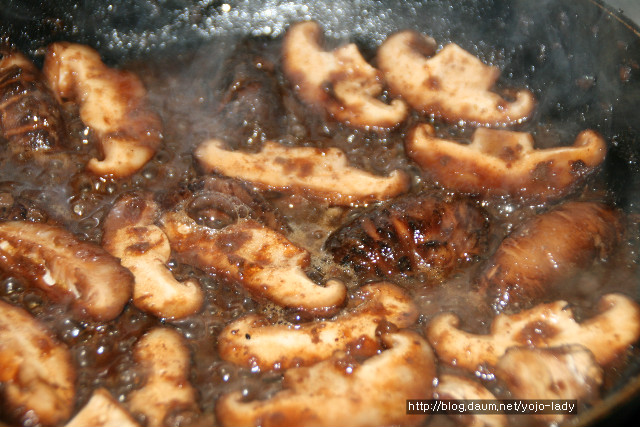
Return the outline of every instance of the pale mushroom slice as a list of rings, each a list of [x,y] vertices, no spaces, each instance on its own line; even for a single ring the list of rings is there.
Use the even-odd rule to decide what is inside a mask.
[[[352,205],[385,200],[407,191],[409,187],[409,177],[405,172],[398,170],[391,172],[388,177],[378,176],[348,165],[347,158],[344,152],[336,148],[288,147],[269,141],[265,142],[261,151],[256,153],[227,150],[221,140],[211,139],[202,143],[195,152],[195,156],[207,172],[213,172],[247,181],[264,189],[272,189],[292,192],[325,200],[334,205]]]
[[[103,161],[92,158],[87,165],[88,170],[98,175],[120,177],[129,176],[142,168],[155,153],[162,140],[162,124],[159,116],[150,110],[146,102],[146,90],[138,77],[131,73],[107,67],[102,61],[98,52],[87,46],[58,41],[49,46],[45,58],[43,72],[49,84],[60,100],[78,104],[80,116],[85,125],[92,129],[98,137],[104,157]]]
[[[422,113],[440,117],[448,122],[464,121],[472,124],[492,126],[504,126],[522,122],[530,117],[535,106],[535,98],[529,90],[520,90],[515,93],[515,100],[510,101],[498,94],[490,91],[500,75],[500,69],[486,65],[477,58],[457,45],[452,43],[445,46],[436,54],[436,42],[431,38],[412,31],[403,31],[388,37],[378,49],[377,63],[393,93],[399,95],[411,106]]]
[[[64,345],[53,338],[50,332],[26,311],[0,300],[0,396],[6,413],[25,425],[56,425],[67,420],[72,413],[75,396],[75,375],[70,352]]]
[[[541,349],[517,348],[510,348],[500,359],[496,367],[496,377],[505,383],[514,398],[520,399],[563,400],[576,400],[579,404],[590,403],[599,397],[599,389],[603,382],[603,371],[595,359],[591,351],[580,345],[573,345]],[[563,413],[532,414],[537,418],[550,423],[559,423],[579,411],[573,402],[574,406],[563,408]]]
[[[124,409],[118,401],[114,399],[106,389],[101,388],[94,391],[90,399],[85,405],[64,427],[140,427],[133,417]]]
[[[535,150],[533,137],[527,133],[479,128],[475,130],[471,144],[465,144],[450,140],[438,138],[433,127],[428,124],[421,124],[412,129],[408,135],[405,144],[408,156],[420,166],[424,173],[445,188],[458,192],[502,196],[506,195],[540,200],[555,199],[563,196],[579,187],[604,161],[607,149],[606,142],[599,134],[591,130],[585,130],[578,134],[572,146],[567,146]]]
[[[133,414],[143,414],[148,427],[164,427],[167,416],[183,412],[199,413],[196,397],[196,391],[189,382],[190,360],[190,352],[181,335],[173,329],[165,328],[154,328],[143,336],[136,344],[134,348],[134,358],[141,370],[144,378],[142,387],[130,393],[125,404]]]
[[[384,333],[381,339],[388,349],[360,363],[346,353],[336,352],[331,358],[310,367],[292,368],[284,373],[283,389],[267,400],[245,401],[240,391],[224,395],[218,401],[215,411],[222,426],[257,425],[264,427],[287,425],[306,426],[320,426],[421,425],[427,414],[415,415],[406,414],[407,399],[426,399],[431,397],[435,370],[435,363],[432,350],[423,338],[413,332],[404,330],[396,333]]]
[[[458,375],[446,374],[438,376],[438,383],[434,392],[434,398],[441,400],[451,400],[458,401],[463,400],[486,401],[497,401],[495,395],[479,383],[470,379]],[[503,413],[492,414],[470,413],[471,414],[452,415],[463,425],[469,427],[504,427],[508,425],[507,416]]]
[[[168,237],[172,248],[179,260],[204,270],[224,275],[240,283],[254,298],[271,301],[282,306],[313,312],[329,313],[336,311],[346,298],[346,288],[342,282],[335,280],[328,280],[324,286],[316,285],[305,273],[305,268],[310,264],[310,255],[308,251],[295,245],[282,234],[261,224],[254,220],[240,218],[231,224],[219,229],[214,229],[199,225],[182,210],[175,212],[166,212],[161,219],[161,226]]]
[[[356,307],[339,315],[335,319],[292,325],[277,324],[269,325],[264,317],[256,315],[249,315],[233,321],[218,336],[218,352],[223,359],[245,367],[257,367],[262,371],[272,369],[286,369],[299,366],[307,366],[329,358],[336,350],[346,350],[348,346],[357,346],[361,355],[373,355],[379,348],[376,331],[387,323],[391,323],[400,328],[405,328],[411,325],[417,320],[418,312],[409,295],[400,288],[390,283],[381,282],[364,286],[360,293],[361,303]]]
[[[121,260],[122,265],[131,271],[135,280],[133,288],[133,302],[136,307],[155,316],[171,320],[180,319],[198,312],[203,304],[203,292],[196,280],[177,281],[167,266],[171,252],[169,240],[162,230],[154,224],[158,209],[157,205],[148,195],[128,194],[117,200],[105,221],[102,245],[110,253]]]
[[[0,222],[0,268],[24,278],[46,292],[52,300],[63,303],[70,303],[74,311],[81,317],[103,321],[111,320],[119,315],[130,298],[133,280],[131,273],[120,264],[119,260],[108,253],[100,246],[79,240],[76,236],[61,227],[38,223],[19,221]]]
[[[321,28],[316,22],[307,21],[294,24],[288,29],[283,42],[282,62],[285,75],[295,87],[301,99],[313,106],[323,109],[336,119],[354,127],[378,130],[392,128],[404,121],[408,114],[408,108],[402,100],[393,100],[388,104],[376,98],[383,93],[383,79],[381,73],[365,61],[355,44],[348,44],[340,47],[331,52],[326,52],[320,44]]]
[[[571,344],[579,344],[589,349],[599,364],[605,365],[622,355],[640,336],[640,308],[636,302],[620,294],[606,294],[598,302],[599,313],[591,318],[580,323],[576,322],[567,302],[561,301],[537,305],[531,309],[510,315],[500,314],[494,319],[489,335],[477,335],[457,329],[459,318],[451,313],[442,314],[433,319],[426,327],[426,335],[441,361],[474,371],[484,364],[494,366],[509,347],[534,347],[538,348],[555,347]]]

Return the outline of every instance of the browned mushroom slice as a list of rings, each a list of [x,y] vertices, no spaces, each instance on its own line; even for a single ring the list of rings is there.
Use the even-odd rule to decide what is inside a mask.
[[[487,389],[477,382],[457,375],[446,374],[438,377],[438,384],[434,393],[434,398],[441,400],[464,400],[487,401],[497,401],[496,397]],[[507,416],[503,413],[491,414],[469,413],[471,414],[454,415],[461,425],[469,427],[500,427],[507,426]]]
[[[390,348],[360,364],[347,354],[338,352],[331,358],[310,367],[292,368],[284,373],[284,389],[267,400],[246,402],[240,391],[225,395],[220,398],[216,407],[216,413],[223,426],[258,425],[265,427],[286,425],[307,426],[321,426],[420,425],[427,415],[407,415],[406,410],[407,399],[428,399],[431,395],[435,369],[433,353],[429,346],[419,335],[405,330],[400,332],[383,334],[382,341]]]
[[[457,329],[459,318],[451,313],[442,314],[433,319],[427,327],[426,332],[429,341],[433,346],[441,361],[474,371],[481,365],[486,364],[494,366],[509,347],[557,347],[569,344],[579,344],[589,349],[594,355],[598,364],[605,365],[623,354],[640,336],[640,307],[628,297],[618,294],[609,294],[602,297],[598,304],[599,314],[581,323],[576,322],[570,309],[565,301],[557,301],[547,304],[541,304],[531,309],[513,315],[501,314],[494,319],[489,335],[477,335]]]
[[[222,141],[213,139],[201,144],[196,151],[196,156],[206,170],[251,182],[263,188],[288,191],[310,195],[326,200],[335,205],[348,205],[388,199],[408,190],[409,180],[407,174],[401,171],[394,171],[387,177],[377,176],[359,169],[349,166],[344,152],[335,148],[322,149],[309,147],[285,147],[272,142],[266,142],[260,152],[254,153],[226,150]]]
[[[310,21],[293,24],[286,33],[283,44],[283,68],[286,76],[295,86],[300,97],[306,102],[314,106],[322,108],[335,118],[354,127],[379,129],[395,127],[407,117],[408,111],[406,105],[401,100],[393,100],[389,105],[375,98],[383,92],[382,74],[366,62],[354,44],[345,45],[331,52],[324,51],[320,44],[321,30],[318,24]]]
[[[95,390],[88,402],[64,427],[141,427],[126,410],[111,395],[105,388]]]
[[[377,283],[362,287],[363,302],[353,310],[340,315],[333,320],[313,322],[299,325],[267,325],[264,318],[256,315],[245,316],[229,324],[218,336],[218,351],[222,358],[240,365],[250,367],[257,366],[260,370],[279,369],[286,369],[296,366],[306,366],[329,358],[336,350],[346,350],[348,345],[358,346],[360,354],[373,355],[379,348],[375,330],[385,322],[393,323],[398,328],[408,327],[416,321],[418,313],[414,303],[402,289],[389,283]]]
[[[56,341],[48,331],[24,310],[0,301],[0,394],[4,413],[24,425],[56,425],[68,419],[72,412],[75,396],[75,375],[69,351],[64,345]]]
[[[180,334],[172,329],[162,328],[155,328],[144,335],[136,344],[134,350],[134,357],[141,369],[144,377],[143,387],[130,393],[127,400],[127,406],[133,414],[144,414],[147,427],[161,427],[166,425],[165,420],[168,415],[175,415],[181,412],[198,413],[199,409],[196,402],[196,391],[189,382],[190,356],[189,351]]]
[[[330,280],[323,286],[316,285],[304,272],[310,261],[310,254],[306,250],[295,245],[283,235],[251,219],[239,219],[235,222],[220,229],[214,229],[199,225],[183,211],[165,213],[161,220],[163,229],[170,241],[171,246],[181,261],[199,268],[225,275],[237,281],[256,298],[272,301],[282,306],[317,312],[333,312],[343,303],[346,296],[346,288],[340,281]]]
[[[577,400],[581,403],[590,403],[599,397],[599,388],[603,382],[603,372],[590,351],[581,345],[568,345],[561,347],[544,349],[510,348],[500,359],[496,368],[496,376],[506,384],[513,397],[520,399]],[[533,414],[538,418],[550,423],[558,423],[567,418],[570,414]],[[575,407],[575,413],[579,410]]]
[[[22,153],[34,151],[43,151],[48,152],[60,149],[63,135],[66,130],[62,116],[61,108],[50,88],[47,87],[40,72],[32,62],[19,52],[0,47],[0,134],[6,138],[11,151],[15,153]]]
[[[516,307],[525,302],[533,301],[554,294],[557,287],[567,287],[563,282],[578,270],[590,267],[597,259],[606,259],[613,251],[621,240],[623,229],[621,214],[616,210],[602,203],[588,202],[570,202],[543,214],[538,215],[523,223],[505,238],[489,261],[479,280],[480,289],[487,294],[494,308],[499,311],[507,307]]]
[[[120,258],[122,264],[134,274],[133,302],[138,308],[162,318],[177,319],[196,313],[202,307],[203,293],[197,280],[177,281],[166,266],[170,256],[171,249],[168,239],[162,230],[153,223],[156,217],[157,205],[148,197],[130,194],[118,200],[105,220],[103,242],[103,247],[114,256]]]
[[[575,189],[602,164],[606,153],[606,143],[595,131],[587,130],[580,133],[572,146],[543,149],[534,149],[532,135],[525,133],[480,128],[475,131],[472,142],[468,145],[436,137],[434,128],[427,124],[421,124],[411,130],[406,141],[406,149],[409,156],[421,167],[425,174],[444,187],[459,192],[485,194],[500,196],[507,195],[539,200],[543,201],[563,196]]]
[[[79,240],[71,233],[60,227],[37,223],[13,221],[0,223],[0,267],[12,273],[29,280],[45,292],[55,301],[71,304],[75,312],[80,316],[98,320],[108,321],[119,315],[130,297],[133,280],[130,272],[116,259],[99,246]]]
[[[130,73],[110,68],[105,65],[96,51],[87,46],[61,42],[49,46],[45,59],[43,71],[51,87],[60,99],[78,103],[81,120],[94,131],[99,139],[104,156],[104,160],[91,159],[86,166],[94,174],[120,177],[131,175],[142,167],[154,154],[161,141],[162,124],[158,115],[150,111],[145,103],[146,91],[138,77]]]
[[[530,116],[535,106],[535,100],[533,94],[527,90],[520,90],[515,94],[516,99],[512,102],[490,91],[501,73],[498,68],[485,65],[478,59],[455,44],[448,44],[435,55],[436,44],[433,39],[411,31],[402,31],[391,36],[378,48],[377,63],[393,93],[401,95],[413,108],[423,113],[438,116],[449,122],[457,122],[461,120],[475,124],[501,126],[522,122]]]

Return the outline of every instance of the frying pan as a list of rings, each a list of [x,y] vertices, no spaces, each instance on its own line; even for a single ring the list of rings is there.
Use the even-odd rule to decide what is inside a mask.
[[[0,9],[0,36],[11,41],[41,64],[44,46],[54,41],[65,40],[91,45],[97,49],[109,64],[116,65],[157,55],[170,55],[196,48],[212,40],[248,35],[277,37],[283,34],[290,22],[313,18],[322,25],[328,38],[340,41],[354,41],[365,50],[373,50],[391,32],[409,28],[429,34],[440,43],[455,42],[485,61],[500,67],[510,86],[527,86],[534,92],[538,100],[535,116],[517,130],[536,132],[538,124],[542,123],[567,140],[584,128],[592,128],[601,133],[611,145],[603,172],[610,192],[617,204],[630,214],[640,213],[640,30],[633,23],[596,0],[426,0],[422,1],[320,0],[312,2],[276,0],[263,1],[173,0],[100,0],[38,2],[3,0]],[[593,425],[599,422],[624,422],[635,415],[634,406],[640,394],[640,360],[633,360],[601,404],[571,421],[571,425]],[[634,296],[640,300],[640,286]]]

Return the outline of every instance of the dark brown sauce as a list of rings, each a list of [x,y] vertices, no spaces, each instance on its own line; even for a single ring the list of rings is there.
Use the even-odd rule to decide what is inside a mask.
[[[83,172],[83,164],[97,154],[96,141],[74,115],[73,109],[67,105],[70,127],[66,168],[61,167],[62,160],[52,157],[37,162],[12,158],[0,164],[0,218],[60,223],[84,240],[100,244],[103,220],[117,196],[133,189],[144,189],[159,194],[187,184],[202,173],[193,157],[194,148],[206,138],[221,137],[233,148],[255,150],[267,139],[294,146],[336,147],[344,151],[352,165],[382,175],[401,168],[412,176],[412,191],[443,192],[421,179],[419,171],[404,155],[403,140],[406,131],[417,122],[430,120],[414,115],[401,128],[385,134],[353,130],[301,105],[284,79],[279,68],[279,41],[252,39],[228,46],[225,57],[212,57],[208,51],[222,51],[206,45],[196,51],[131,64],[127,67],[139,75],[148,89],[151,107],[161,114],[164,124],[164,144],[152,160],[130,179],[114,180],[99,178]],[[168,265],[178,280],[197,278],[206,293],[203,311],[186,319],[170,323],[143,313],[130,304],[116,320],[104,324],[76,320],[67,309],[49,302],[43,292],[28,286],[19,279],[0,272],[0,298],[28,310],[70,348],[78,375],[76,409],[82,408],[95,388],[105,387],[118,399],[124,399],[133,390],[141,386],[141,374],[133,362],[132,349],[139,336],[153,327],[171,323],[185,338],[192,352],[191,382],[198,392],[202,417],[172,418],[177,426],[210,422],[219,395],[241,389],[250,398],[267,398],[281,387],[281,373],[253,372],[224,361],[215,353],[217,334],[232,320],[251,312],[262,312],[274,321],[311,321],[306,315],[256,303],[237,285],[172,260]],[[321,246],[334,228],[364,209],[335,207],[297,195],[266,193],[267,198],[274,204],[292,228],[289,238],[312,253],[309,276],[320,282],[332,277],[344,280],[352,294],[360,284],[352,272],[332,262]],[[421,314],[415,329],[422,333],[422,327],[437,314],[451,310],[461,318],[460,328],[477,333],[487,333],[494,315],[489,305],[475,292],[473,284],[482,260],[435,286],[425,286],[420,278],[398,279],[397,283],[412,294]],[[629,237],[613,258],[575,276],[562,294],[549,296],[549,301],[561,296],[575,306],[578,319],[592,315],[594,302],[604,293],[621,292],[637,298],[638,219],[629,217]],[[497,200],[483,203],[492,221],[487,259],[506,234],[517,224],[545,208]],[[440,135],[461,140],[470,136],[469,128],[443,125],[432,120]],[[606,199],[605,184],[596,180],[582,193],[572,198]],[[546,129],[542,123],[526,125],[546,144],[562,131]],[[485,385],[502,397],[507,394],[489,373],[477,373]],[[622,368],[609,368],[608,387],[620,380]],[[442,371],[458,371],[441,365]]]

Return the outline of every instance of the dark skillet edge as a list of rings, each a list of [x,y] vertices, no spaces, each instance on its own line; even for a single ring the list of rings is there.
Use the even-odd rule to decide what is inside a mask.
[[[587,0],[591,3],[595,5],[600,8],[608,14],[609,14],[623,25],[633,32],[636,36],[640,37],[640,24],[632,20],[623,14],[624,12],[620,13],[619,11],[614,10],[611,5],[607,4],[602,0]]]
[[[10,2],[10,7],[0,9],[0,38],[7,33],[17,45],[29,53],[39,62],[42,58],[42,46],[57,40],[68,40],[92,45],[105,54],[108,61],[115,63],[125,62],[129,58],[121,56],[121,49],[128,43],[108,45],[108,33],[75,26],[70,22],[79,15],[85,19],[95,12],[106,22],[124,27],[128,24],[128,19],[115,17],[109,14],[105,7],[89,11],[78,11],[80,1],[44,2],[36,6],[27,6],[17,2]],[[616,110],[612,115],[614,130],[598,129],[614,143],[604,170],[617,203],[629,212],[640,213],[640,143],[640,122],[637,118],[630,122],[632,115],[638,116],[638,109],[625,104],[624,117],[615,117]],[[640,400],[640,363],[635,362],[628,367],[626,376],[633,378],[617,388],[596,406],[572,419],[567,425],[578,426],[610,425],[614,421],[618,426],[631,422],[628,414],[637,414]],[[593,9],[617,22],[619,29],[628,33],[628,40],[636,39],[635,52],[640,53],[640,27],[599,0],[585,0],[584,4],[590,3]],[[486,2],[492,4],[484,9],[484,13],[498,12],[509,18],[511,14],[495,2]],[[640,94],[640,76],[637,72],[632,78],[633,93],[626,95],[621,102],[632,98],[635,93]],[[439,29],[441,40],[456,38],[455,30]],[[197,47],[202,40],[193,39],[181,41],[180,48]],[[215,2],[210,10],[203,10],[202,13],[218,14],[221,2]],[[410,12],[413,2],[407,2],[401,11]],[[335,28],[336,37],[344,37],[343,29]],[[479,26],[484,29],[491,28],[492,21]],[[150,18],[141,25],[154,25],[154,21]],[[384,27],[375,36],[377,42],[384,32]],[[152,48],[140,54],[153,54],[156,50]],[[415,28],[419,23],[415,20],[408,25]],[[131,12],[142,13],[145,8],[135,9]],[[32,17],[24,17],[23,12],[30,12]],[[227,28],[228,23],[222,23],[220,30]],[[481,52],[488,47],[478,46],[477,50]],[[468,34],[462,38],[471,39],[472,35]],[[474,2],[462,1],[466,6]],[[280,22],[278,29],[287,25]],[[179,14],[177,8],[170,14]],[[179,31],[176,25],[170,31]],[[189,34],[198,34],[192,28]],[[120,5],[126,2],[111,2]],[[100,2],[88,1],[94,5]],[[185,20],[185,27],[190,27]],[[635,56],[640,62],[640,55]]]
[[[571,419],[562,425],[580,427],[635,426],[640,418],[640,364],[637,360],[626,368],[627,373],[623,374],[622,378],[631,378],[622,386],[618,385],[617,389],[613,390],[595,406]],[[625,165],[619,170],[617,178],[609,171],[610,182],[613,181],[616,186],[625,186],[630,194],[623,200],[618,200],[618,203],[626,207],[640,200],[640,167],[635,156],[623,156],[614,161],[607,164]],[[601,0],[587,0],[592,4],[614,19],[640,40],[640,24],[633,21]],[[631,206],[631,211],[637,211],[637,206]],[[630,179],[625,185],[621,182],[626,179]]]

